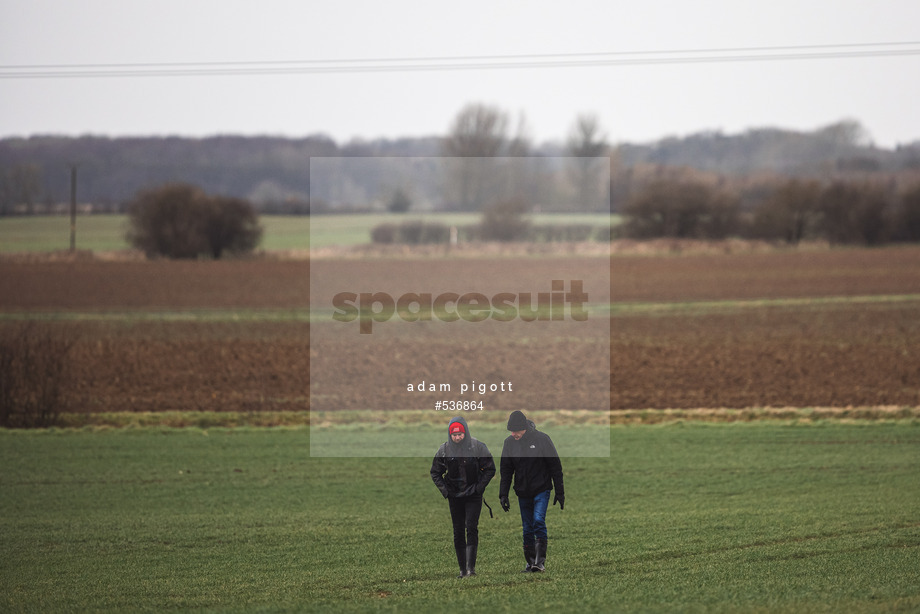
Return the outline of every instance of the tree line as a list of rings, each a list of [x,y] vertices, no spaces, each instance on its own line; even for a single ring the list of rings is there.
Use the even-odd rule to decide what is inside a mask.
[[[534,143],[527,118],[490,105],[472,103],[461,108],[442,134],[418,138],[359,140],[340,143],[321,135],[298,138],[223,136],[204,138],[159,137],[129,138],[40,136],[0,139],[0,215],[50,212],[69,202],[71,165],[78,168],[78,199],[100,211],[121,211],[138,190],[176,182],[198,185],[207,192],[250,200],[262,213],[297,213],[338,208],[328,200],[310,203],[310,160],[325,157],[351,158],[384,157],[449,157],[457,159],[504,156],[544,159],[562,156],[586,157],[607,156],[611,159],[611,197],[616,209],[639,184],[631,179],[650,169],[686,168],[734,179],[768,172],[777,176],[820,177],[866,174],[887,176],[920,171],[920,143],[907,144],[891,150],[875,147],[865,130],[855,121],[845,120],[808,132],[760,128],[733,135],[710,131],[679,138],[671,136],[649,144],[611,143],[596,117],[587,113],[574,118],[568,133],[555,142]],[[451,194],[444,204],[459,209],[474,207],[476,185],[468,184],[464,193]],[[579,171],[571,168],[565,172],[575,177]]]
[[[673,177],[650,182],[629,199],[622,212],[625,220],[618,236],[643,239],[658,237],[710,239],[741,237],[783,242],[794,245],[807,240],[823,240],[833,244],[847,244],[873,246],[891,242],[920,242],[920,181],[899,188],[895,185],[864,180],[820,180],[792,178],[757,187],[758,200],[745,209],[741,190],[728,184],[708,183],[701,179]]]
[[[217,137],[210,139],[66,139],[55,137],[0,140],[0,214],[37,212],[65,189],[69,195],[69,172],[54,174],[51,191],[42,159],[70,171],[63,159],[80,159],[81,194],[109,194],[100,201],[131,215],[130,242],[147,253],[184,258],[252,250],[259,238],[258,213],[323,213],[376,211],[461,211],[482,213],[483,223],[461,231],[470,240],[582,240],[586,229],[533,227],[526,219],[531,212],[611,212],[621,214],[625,223],[591,239],[668,237],[710,239],[748,237],[796,243],[812,239],[867,245],[918,240],[920,156],[916,147],[899,148],[897,152],[878,151],[858,122],[835,123],[809,135],[757,130],[735,138],[709,133],[662,141],[641,157],[634,146],[612,146],[596,115],[588,113],[575,117],[564,143],[534,146],[525,116],[514,116],[495,106],[473,103],[459,110],[443,137],[352,143],[341,147],[323,136],[300,139]],[[375,242],[442,241],[446,230],[393,224],[375,229]],[[776,172],[764,158],[751,155],[766,147],[772,151],[806,152],[811,164]],[[712,161],[725,158],[726,152],[749,159],[747,172],[720,172]],[[323,163],[322,181],[311,183],[311,168]],[[691,166],[676,151],[693,152],[701,159]]]

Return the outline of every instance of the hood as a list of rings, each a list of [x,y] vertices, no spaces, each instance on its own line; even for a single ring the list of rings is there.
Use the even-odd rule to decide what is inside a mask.
[[[448,424],[448,433],[449,435],[451,425],[455,423],[461,423],[463,427],[466,434],[466,439],[470,438],[471,436],[470,430],[468,424],[463,416],[457,416],[452,418]]]
[[[528,440],[531,434],[537,432],[537,429],[532,419],[526,419],[527,427],[526,432],[521,441]]]
[[[448,424],[448,434],[447,441],[450,446],[465,448],[472,448],[472,435],[468,425],[464,417],[460,416],[457,416],[452,418]],[[450,426],[455,423],[459,423],[462,424],[466,435],[460,444],[455,444],[449,434],[450,430]]]

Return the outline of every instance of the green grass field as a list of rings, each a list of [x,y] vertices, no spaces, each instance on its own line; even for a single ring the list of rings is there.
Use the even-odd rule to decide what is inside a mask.
[[[333,245],[354,245],[370,242],[370,230],[379,223],[420,219],[458,225],[475,224],[480,217],[475,214],[406,214],[401,216],[368,214],[364,215],[333,215],[312,217],[313,235],[310,234],[311,216],[261,216],[260,220],[264,228],[263,241],[259,248],[270,251],[300,249],[312,248]],[[66,250],[70,248],[70,220],[68,216],[0,217],[0,252],[36,252]],[[76,246],[80,250],[103,251],[129,249],[124,237],[127,219],[125,215],[94,215],[77,217]],[[534,223],[587,224],[601,227],[615,217],[591,214],[571,214],[563,215],[541,214],[533,217]]]
[[[0,218],[0,252],[34,252],[67,250],[70,246],[70,218],[66,216],[35,216],[33,217],[8,217]],[[76,228],[76,248],[85,250],[104,251],[126,249],[127,245],[124,237],[126,217],[121,215],[78,216]]]
[[[916,421],[798,425],[774,422],[710,425],[695,423],[612,427],[610,458],[564,459],[568,505],[548,513],[550,540],[546,574],[521,574],[520,516],[499,510],[496,482],[485,493],[497,516],[481,518],[478,577],[456,580],[447,507],[428,477],[429,458],[369,459],[310,458],[308,428],[172,429],[161,427],[0,432],[0,611],[9,612],[157,611],[270,612],[280,611],[525,612],[884,612],[920,610],[920,453],[920,428]],[[442,438],[432,433],[432,455]],[[487,441],[494,454],[501,441]]]

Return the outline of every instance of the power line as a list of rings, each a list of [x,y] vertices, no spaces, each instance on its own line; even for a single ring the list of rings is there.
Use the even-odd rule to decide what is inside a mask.
[[[645,51],[473,56],[448,56],[338,59],[332,60],[235,61],[206,62],[58,64],[0,65],[0,79],[121,78],[149,77],[319,74],[469,70],[493,70],[613,66],[627,66],[760,61],[790,61],[908,56],[920,55],[920,41],[903,42],[727,48],[657,50]]]

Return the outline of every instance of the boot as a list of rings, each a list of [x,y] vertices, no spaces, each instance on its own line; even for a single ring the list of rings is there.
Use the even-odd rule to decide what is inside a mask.
[[[466,545],[466,576],[473,576],[477,575],[475,569],[477,555],[478,545]]]
[[[533,543],[523,544],[523,549],[526,565],[522,572],[525,573],[533,571],[533,567],[536,559],[535,546]]]
[[[537,539],[535,543],[535,561],[532,568],[532,572],[543,572],[545,567],[545,563],[547,548],[547,541],[544,539]]]
[[[468,575],[467,570],[467,560],[466,555],[467,551],[467,547],[463,546],[455,546],[455,548],[458,564],[460,569],[460,573],[456,578],[463,578]]]

